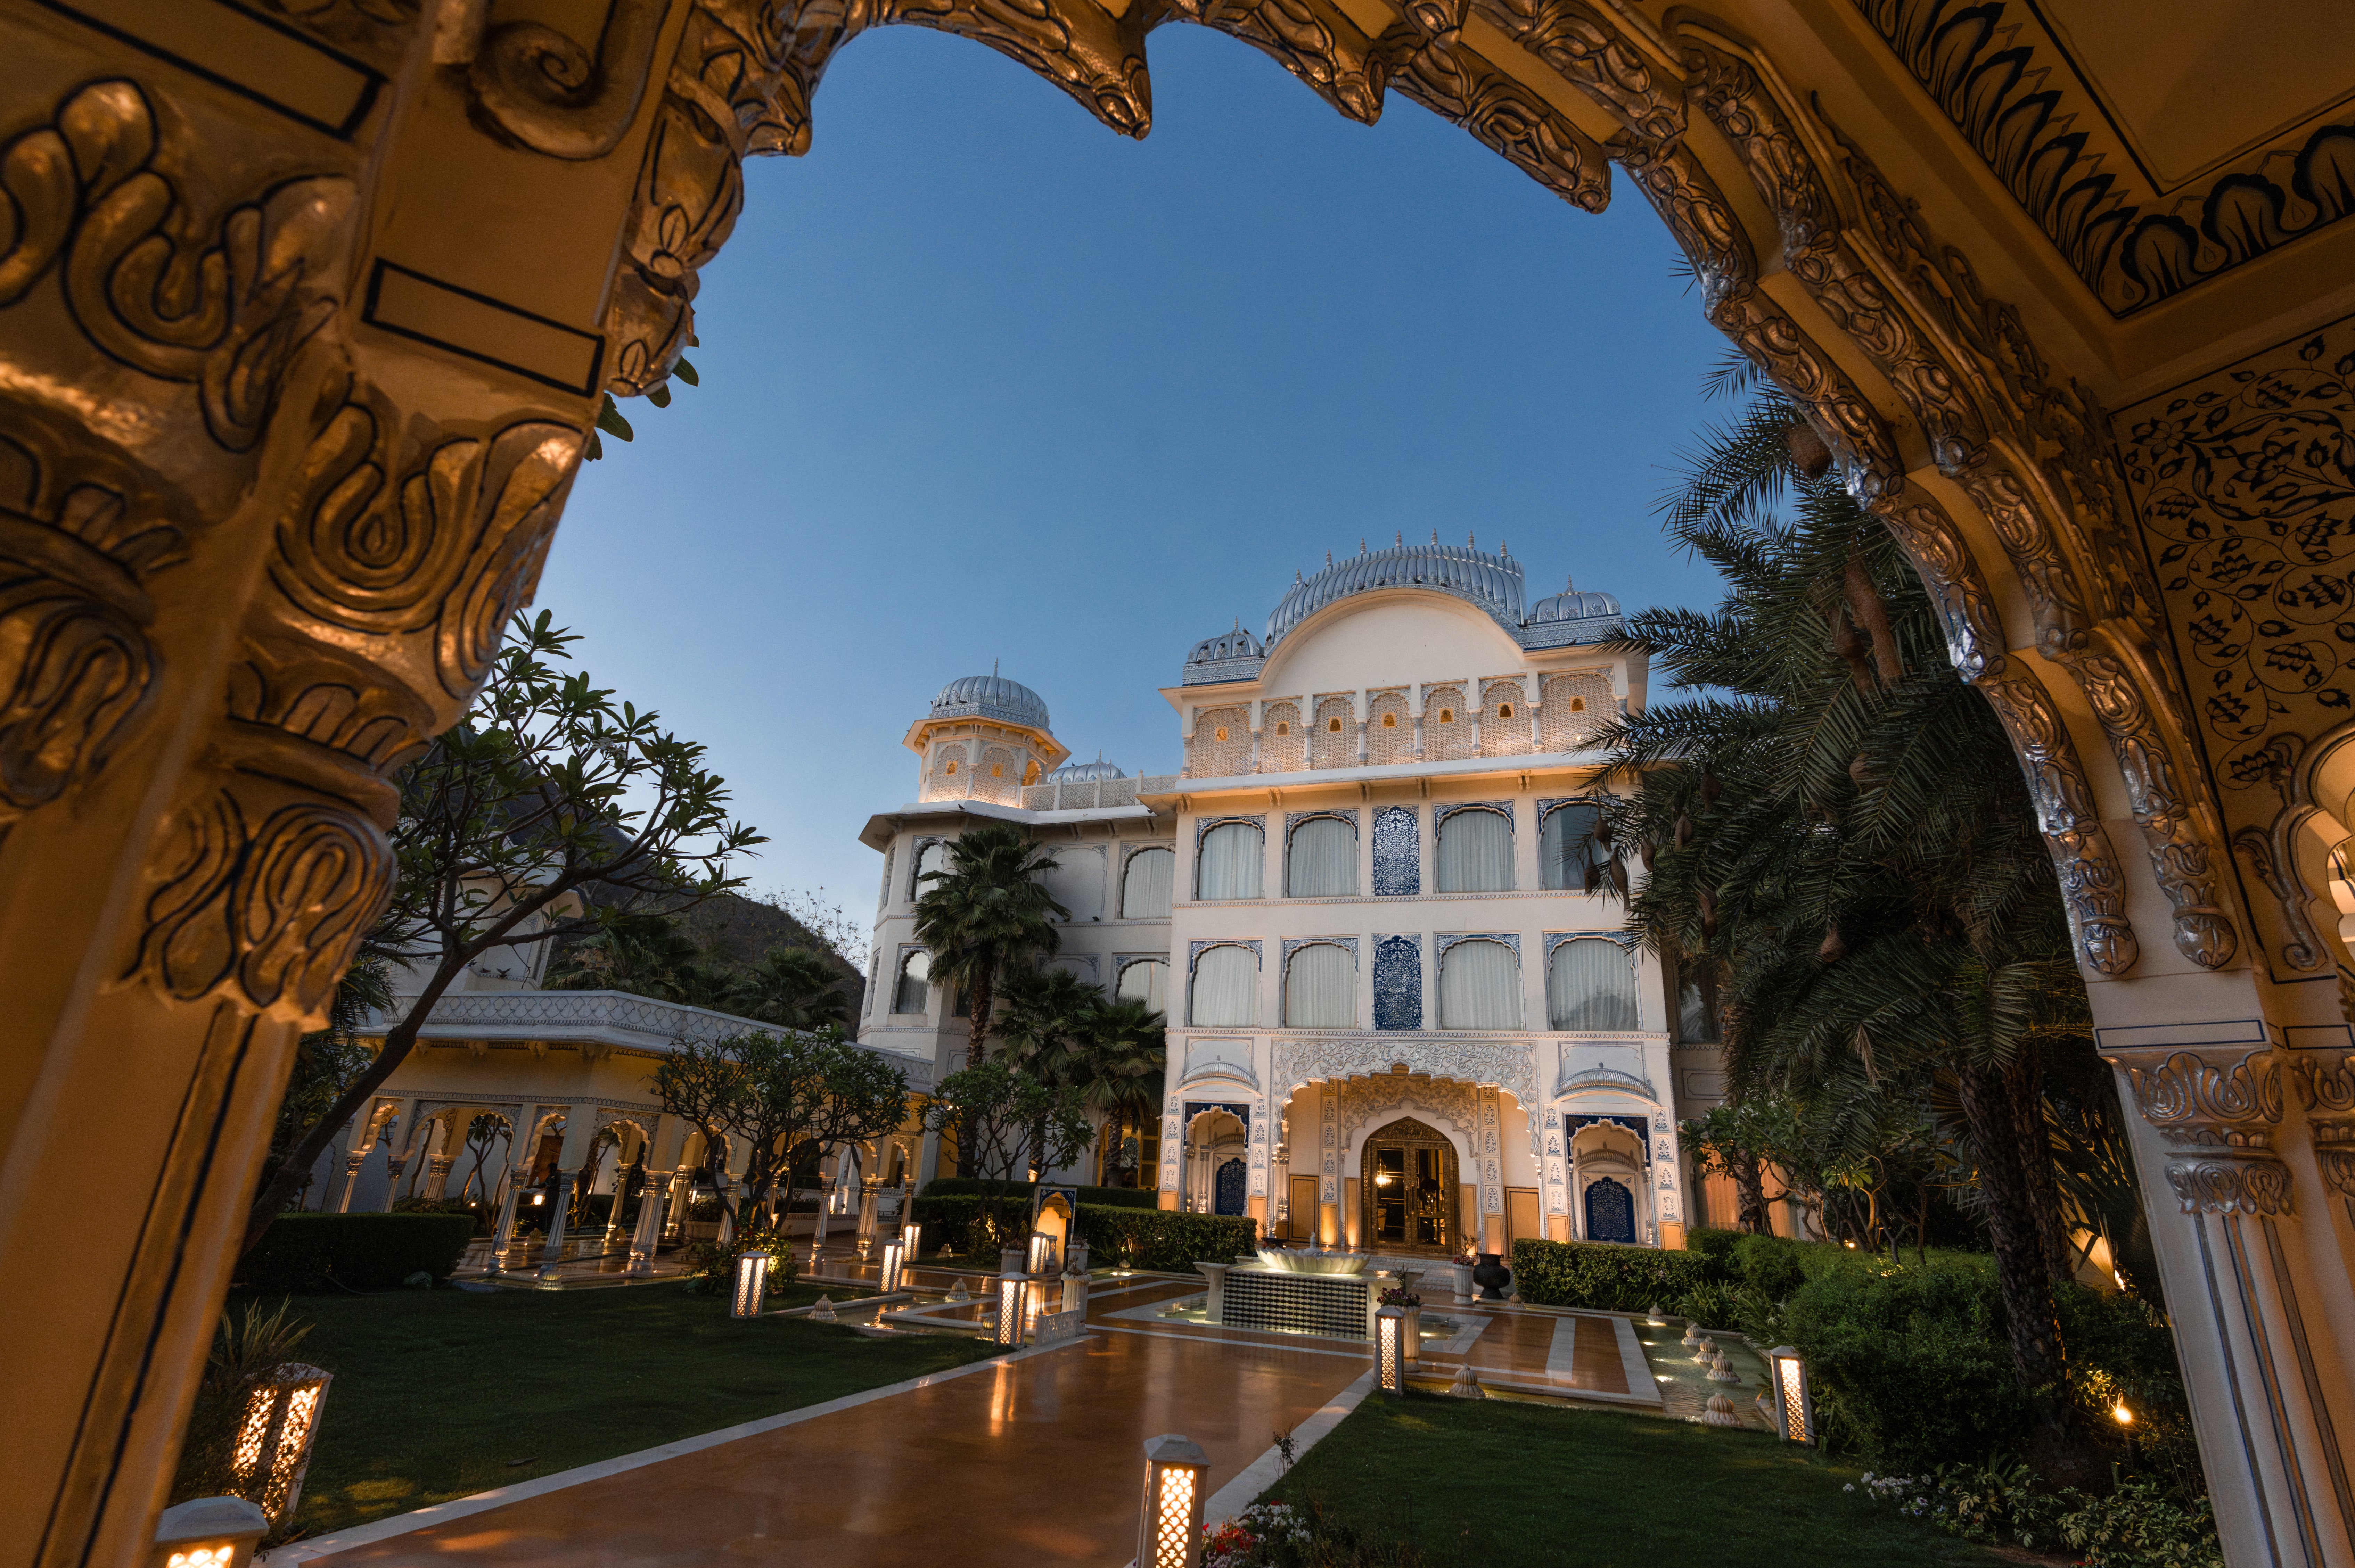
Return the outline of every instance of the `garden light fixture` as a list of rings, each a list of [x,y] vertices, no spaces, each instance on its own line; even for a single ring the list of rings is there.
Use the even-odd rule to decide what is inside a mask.
[[[751,1249],[738,1257],[731,1316],[738,1319],[750,1319],[759,1316],[765,1293],[765,1282],[773,1255],[764,1250]]]
[[[2114,1420],[2121,1425],[2131,1425],[2134,1419],[2133,1414],[2122,1399],[2115,1403],[2111,1413]]]
[[[230,1460],[240,1493],[259,1505],[272,1526],[285,1521],[295,1512],[317,1427],[319,1412],[332,1374],[312,1365],[287,1361],[261,1379],[250,1390]]]
[[[151,1564],[155,1568],[248,1568],[259,1540],[270,1529],[270,1520],[257,1503],[241,1497],[212,1497],[189,1500],[165,1510],[157,1520]]]
[[[1057,1272],[1057,1238],[1050,1234],[1034,1231],[1029,1236],[1026,1272],[1034,1275],[1044,1275]]]
[[[1207,1470],[1207,1454],[1196,1444],[1179,1434],[1165,1434],[1147,1440],[1144,1446],[1146,1463],[1144,1495],[1134,1568],[1199,1568],[1203,1536],[1203,1485]]]
[[[1808,1444],[1817,1441],[1807,1372],[1799,1352],[1793,1347],[1785,1345],[1766,1352],[1774,1400],[1774,1414],[1778,1433],[1787,1442]]]
[[[881,1253],[879,1285],[882,1292],[887,1295],[900,1290],[902,1265],[902,1245],[895,1240],[884,1243]]]
[[[1404,1393],[1404,1348],[1405,1311],[1399,1307],[1386,1306],[1378,1309],[1375,1316],[1377,1372],[1380,1386],[1386,1393],[1400,1394]]]
[[[1027,1281],[1018,1274],[1010,1272],[1001,1276],[997,1283],[997,1309],[993,1339],[997,1345],[1009,1348],[1018,1346],[1022,1341],[1024,1294]]]
[[[922,1226],[913,1223],[902,1225],[900,1235],[903,1263],[911,1264],[919,1255],[919,1242]]]

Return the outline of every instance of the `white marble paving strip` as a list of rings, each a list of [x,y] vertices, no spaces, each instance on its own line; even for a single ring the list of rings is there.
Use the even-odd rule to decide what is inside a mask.
[[[1573,1354],[1576,1334],[1577,1319],[1562,1318],[1556,1321],[1548,1354],[1546,1369],[1549,1379],[1566,1383],[1573,1382]]]
[[[1643,1402],[1657,1405],[1665,1403],[1629,1317],[1613,1318],[1625,1375],[1630,1393]]]
[[[1234,1349],[1251,1349],[1287,1354],[1308,1354],[1363,1361],[1372,1354],[1370,1348],[1354,1351],[1324,1349],[1316,1345],[1290,1343],[1288,1340],[1305,1336],[1287,1336],[1274,1342],[1263,1338],[1231,1338],[1209,1326],[1202,1332],[1186,1333],[1123,1327],[1103,1322],[1092,1323],[1090,1331],[1128,1334],[1180,1340]]]

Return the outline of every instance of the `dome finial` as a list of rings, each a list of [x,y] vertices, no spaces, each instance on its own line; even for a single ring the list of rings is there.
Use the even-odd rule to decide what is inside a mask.
[[[1499,553],[1500,558],[1509,558],[1509,547],[1508,543],[1500,540]]]
[[[1467,531],[1467,546],[1476,549],[1476,536],[1472,531]]]
[[[1328,549],[1325,554],[1326,557],[1326,565],[1329,567],[1333,563],[1332,552]]]
[[[994,678],[999,674],[999,668],[1000,661],[994,657],[992,673]]]
[[[1402,537],[1402,529],[1395,532],[1394,537],[1397,547],[1402,548],[1403,544]]]
[[[1368,553],[1368,542],[1365,536],[1361,536],[1360,543],[1360,551],[1361,555]]]
[[[1435,527],[1432,532],[1432,544],[1435,546],[1439,544],[1439,536]]]

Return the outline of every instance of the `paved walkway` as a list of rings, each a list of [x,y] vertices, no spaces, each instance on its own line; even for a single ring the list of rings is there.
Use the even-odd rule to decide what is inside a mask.
[[[1159,1309],[1199,1294],[1199,1285],[1146,1277],[1097,1283],[1084,1338],[676,1444],[272,1553],[273,1566],[322,1559],[330,1568],[463,1563],[513,1568],[659,1568],[726,1560],[823,1562],[830,1568],[935,1568],[945,1557],[975,1568],[1079,1563],[1115,1568],[1132,1555],[1144,1439],[1164,1432],[1183,1432],[1208,1451],[1213,1493],[1266,1458],[1275,1432],[1330,1426],[1336,1401],[1369,1374],[1369,1351],[1348,1341],[1229,1331],[1163,1318]],[[1483,1310],[1444,1306],[1425,1309],[1456,1326],[1451,1340],[1428,1341],[1423,1374],[1444,1378],[1467,1356],[1483,1380],[1658,1408],[1649,1378],[1638,1370],[1631,1389],[1623,1319],[1583,1314]],[[1273,1478],[1263,1466],[1228,1501]]]

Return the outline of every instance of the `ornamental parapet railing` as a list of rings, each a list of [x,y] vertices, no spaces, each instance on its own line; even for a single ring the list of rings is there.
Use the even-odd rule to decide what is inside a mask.
[[[754,1032],[782,1033],[777,1026],[711,1010],[609,991],[530,991],[508,992],[464,992],[443,995],[435,1004],[420,1033],[426,1039],[525,1039],[554,1042],[575,1041],[661,1050],[680,1043],[705,1044]],[[932,1066],[922,1059],[861,1045],[889,1058],[907,1074],[911,1089],[929,1090]],[[381,1032],[392,1021],[379,1012],[371,1016],[369,1026]]]
[[[1060,781],[1029,786],[1022,789],[1022,808],[1039,811],[1112,809],[1135,805],[1140,782],[1135,779]]]
[[[1561,1075],[1555,1092],[1558,1097],[1582,1089],[1611,1089],[1632,1093],[1657,1103],[1659,1097],[1647,1078],[1623,1071],[1605,1067],[1597,1067]]]

